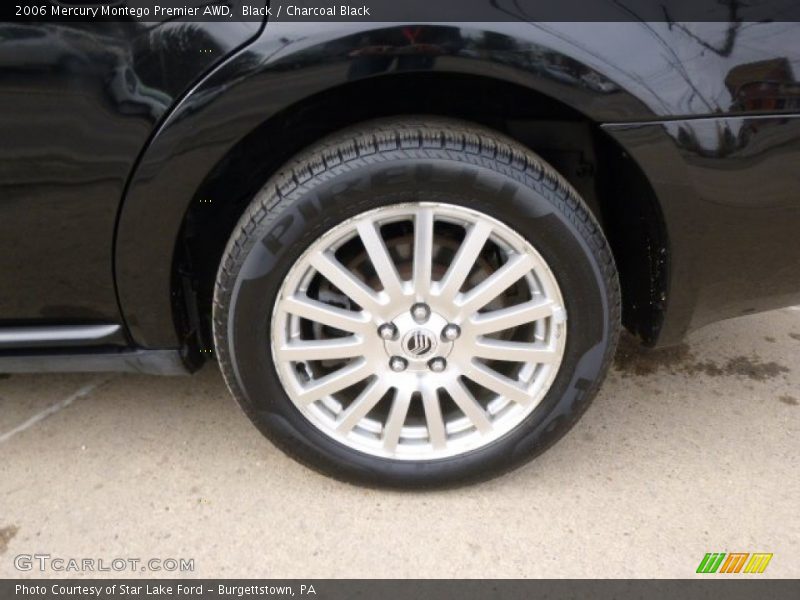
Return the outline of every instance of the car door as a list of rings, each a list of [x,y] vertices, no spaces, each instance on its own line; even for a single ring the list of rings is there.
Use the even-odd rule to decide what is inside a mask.
[[[115,224],[128,177],[152,133],[192,82],[259,33],[262,22],[199,23],[176,20],[155,23],[129,22],[0,23],[0,350],[19,347],[126,343],[113,278],[113,245]]]

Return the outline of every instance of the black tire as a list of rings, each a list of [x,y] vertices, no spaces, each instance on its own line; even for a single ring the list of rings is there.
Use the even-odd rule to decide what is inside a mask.
[[[529,461],[564,435],[588,407],[608,369],[620,331],[620,300],[616,270],[607,242],[593,215],[575,191],[554,169],[522,145],[490,129],[459,121],[429,117],[410,117],[373,121],[336,134],[300,154],[264,185],[240,220],[225,250],[216,281],[213,314],[216,349],[227,386],[255,425],[284,452],[312,468],[342,480],[375,486],[412,487],[453,486],[493,477]],[[462,205],[483,212],[511,226],[539,251],[557,277],[569,314],[566,349],[560,371],[544,399],[519,426],[491,444],[462,455],[426,462],[399,461],[369,456],[338,443],[305,420],[284,392],[270,356],[269,316],[284,276],[310,243],[344,220],[369,209],[410,199],[417,202],[428,199]]]

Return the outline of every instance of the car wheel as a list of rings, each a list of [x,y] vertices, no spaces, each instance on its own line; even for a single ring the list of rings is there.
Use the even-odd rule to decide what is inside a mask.
[[[261,189],[236,227],[219,268],[214,297],[214,330],[218,357],[228,387],[257,427],[287,454],[316,469],[340,479],[379,486],[428,487],[460,484],[495,476],[529,460],[561,437],[587,408],[609,366],[619,333],[620,305],[616,271],[608,245],[593,215],[571,186],[546,163],[522,145],[492,130],[459,121],[423,117],[374,121],[334,135],[297,156]]]

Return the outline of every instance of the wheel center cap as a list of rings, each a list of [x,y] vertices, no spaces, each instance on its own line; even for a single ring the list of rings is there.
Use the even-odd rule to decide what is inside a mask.
[[[434,355],[438,347],[438,340],[436,335],[428,329],[422,328],[418,328],[408,331],[402,339],[402,345],[405,355],[412,359],[423,360]]]
[[[451,353],[454,343],[441,337],[442,329],[447,325],[448,321],[436,312],[432,312],[426,322],[422,323],[416,322],[408,310],[391,319],[398,331],[396,339],[384,341],[384,348],[388,357],[397,356],[402,357],[408,361],[408,370],[426,372],[430,370],[427,364],[430,359],[437,357],[445,358]]]

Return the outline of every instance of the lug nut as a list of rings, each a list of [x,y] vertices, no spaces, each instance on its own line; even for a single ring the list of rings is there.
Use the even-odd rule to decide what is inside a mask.
[[[393,356],[395,357],[391,357],[389,364],[392,371],[396,372],[400,372],[404,371],[407,367],[407,362],[404,358],[397,356]]]
[[[430,370],[438,373],[444,371],[446,367],[446,363],[445,359],[440,357],[436,357],[431,359],[428,363]]]
[[[443,328],[442,332],[442,336],[444,340],[450,341],[454,341],[460,337],[461,333],[460,327],[455,324],[448,324]]]
[[[392,340],[396,339],[398,331],[396,326],[392,323],[383,323],[378,329],[378,334],[382,339],[387,340]]]
[[[430,313],[430,308],[426,304],[422,303],[415,303],[411,308],[411,312],[412,316],[418,323],[422,323],[428,320]]]

